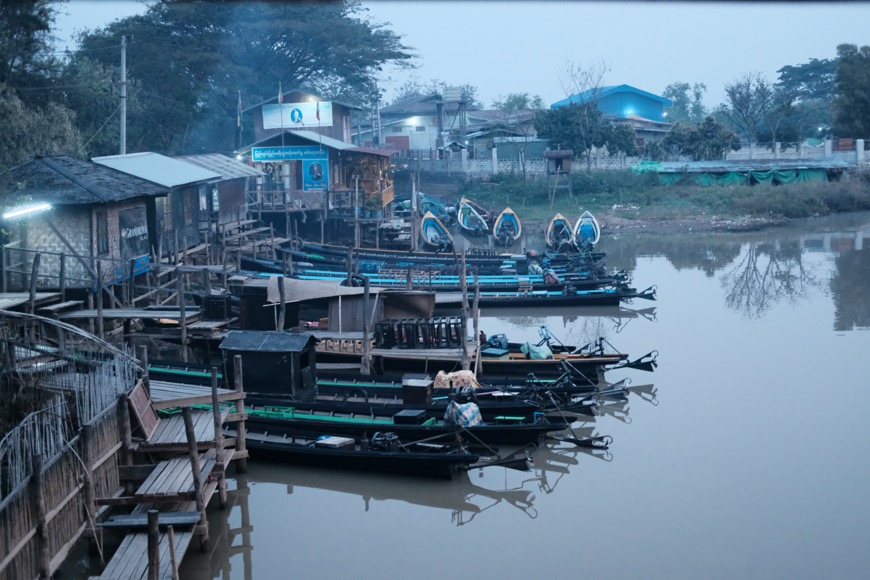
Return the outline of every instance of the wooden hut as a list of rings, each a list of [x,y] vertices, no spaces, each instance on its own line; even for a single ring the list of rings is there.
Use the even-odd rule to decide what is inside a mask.
[[[224,360],[225,378],[229,384],[235,384],[233,357],[240,354],[242,361],[243,384],[246,392],[257,393],[291,395],[300,399],[313,396],[315,387],[315,347],[317,339],[309,333],[291,333],[275,331],[247,331],[235,330],[229,332],[220,345]]]

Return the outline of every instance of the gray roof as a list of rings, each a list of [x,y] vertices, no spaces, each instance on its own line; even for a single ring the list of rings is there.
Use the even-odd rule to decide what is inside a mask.
[[[312,341],[317,342],[316,338],[311,333],[289,333],[278,331],[246,331],[234,330],[229,332],[225,339],[221,342],[219,349],[226,350],[248,352],[252,351],[261,352],[302,352]]]
[[[338,296],[359,295],[364,294],[364,288],[355,286],[342,286],[339,280],[329,281],[301,280],[292,278],[283,278],[285,291],[285,302],[290,303],[329,298]],[[280,303],[280,296],[278,282],[283,277],[275,276],[262,277],[257,280],[258,284],[249,285],[265,285],[267,289],[267,299],[270,306]],[[387,289],[376,287],[378,288],[370,288],[370,294],[373,296]]]
[[[96,163],[139,177],[170,188],[197,183],[218,180],[222,177],[219,174],[185,162],[152,152],[144,152],[131,154],[99,157],[91,159]]]
[[[264,175],[264,172],[247,164],[225,155],[217,153],[207,154],[180,156],[174,157],[183,161],[214,172],[220,174],[222,179],[225,180],[247,177],[255,177]]]
[[[168,188],[156,184],[89,161],[84,161],[65,156],[39,157],[9,170],[0,179],[0,191],[29,195],[34,201],[47,202],[53,205],[81,205],[117,202],[144,197],[154,197],[163,196],[168,193]]]

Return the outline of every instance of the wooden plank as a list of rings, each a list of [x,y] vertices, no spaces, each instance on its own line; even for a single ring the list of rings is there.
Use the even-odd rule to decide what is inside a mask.
[[[144,433],[146,439],[150,439],[158,425],[159,419],[151,405],[151,403],[143,382],[139,381],[131,392],[129,398],[132,411]]]
[[[157,517],[157,525],[161,527],[172,526],[195,526],[199,521],[202,516],[202,512],[196,511],[190,512],[161,512]],[[100,525],[105,528],[148,528],[148,513],[141,514],[120,514],[111,517]]]

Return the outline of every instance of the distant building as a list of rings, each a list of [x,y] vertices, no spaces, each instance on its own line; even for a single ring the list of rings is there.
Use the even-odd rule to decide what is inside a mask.
[[[591,89],[574,95],[552,104],[549,108],[554,109],[575,105],[594,103],[606,118],[629,124],[634,129],[636,145],[642,149],[645,144],[662,140],[671,129],[673,125],[667,122],[666,108],[672,107],[673,103],[668,99],[625,84]]]

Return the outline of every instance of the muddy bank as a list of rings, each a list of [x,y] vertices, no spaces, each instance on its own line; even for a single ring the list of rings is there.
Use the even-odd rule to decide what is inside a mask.
[[[736,217],[707,216],[703,215],[679,216],[667,219],[657,218],[653,219],[640,217],[627,218],[616,213],[606,212],[595,214],[603,233],[623,233],[661,235],[682,233],[743,232],[757,231],[769,228],[782,226],[793,222],[786,218],[768,218],[748,216]],[[530,220],[524,223],[524,227],[544,230],[548,227],[548,222],[537,220]]]

